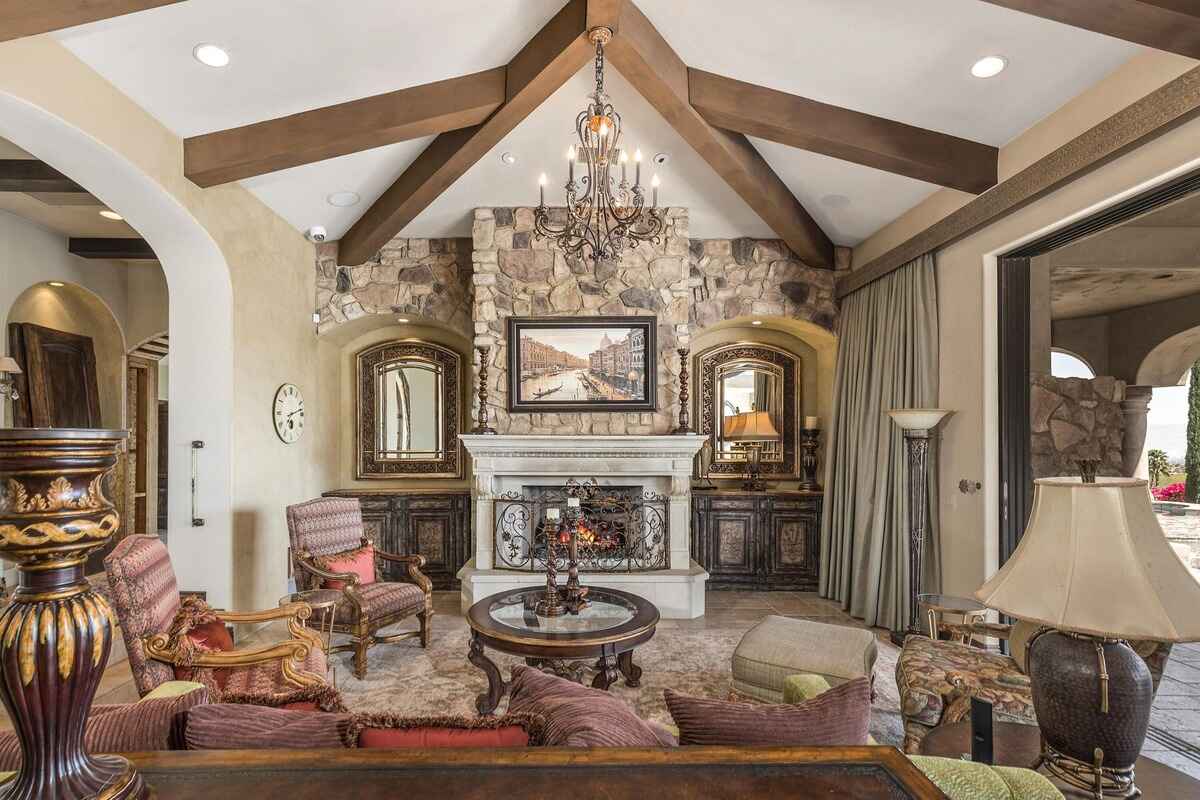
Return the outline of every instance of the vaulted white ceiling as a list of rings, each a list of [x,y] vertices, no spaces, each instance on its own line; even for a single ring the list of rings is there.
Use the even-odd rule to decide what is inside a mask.
[[[997,146],[1002,145],[1123,63],[1139,49],[1134,45],[971,0],[637,0],[640,7],[690,66]],[[393,0],[194,0],[61,32],[59,40],[181,137],[203,133],[503,65],[561,7],[563,0],[445,0],[435,3],[397,3]],[[561,182],[565,149],[590,82],[590,67],[571,80],[414,220],[403,233],[415,236],[467,236],[472,207],[535,202],[537,173],[548,172],[551,188]],[[755,146],[837,244],[854,245],[937,189],[933,185],[755,139]],[[428,143],[419,139],[242,181],[298,230],[320,223],[339,237]],[[671,155],[662,169],[662,202],[691,208],[693,237],[772,236],[765,224],[615,71],[609,70],[609,91],[624,120],[628,144]],[[203,41],[228,48],[233,62],[225,69],[204,68],[191,57],[192,48]],[[996,79],[978,80],[968,74],[972,62],[986,54],[1004,54],[1010,67]],[[333,208],[325,198],[335,191],[356,191],[363,200],[352,209]],[[512,167],[499,161],[503,151],[518,156]]]

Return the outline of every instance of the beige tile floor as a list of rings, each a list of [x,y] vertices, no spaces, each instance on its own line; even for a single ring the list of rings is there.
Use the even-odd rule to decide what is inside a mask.
[[[806,617],[840,624],[863,625],[845,614],[837,604],[810,593],[780,592],[713,592],[706,594],[707,614],[695,620],[663,620],[659,628],[692,629],[750,627],[767,614]],[[1157,696],[1152,715],[1152,726],[1174,738],[1174,745],[1197,748],[1196,755],[1200,759],[1200,643],[1175,646]],[[95,701],[99,704],[135,702],[137,694],[127,660],[109,665],[102,677]],[[1163,738],[1152,735],[1142,752],[1200,779],[1200,763],[1170,747]],[[466,627],[457,592],[437,592],[434,596],[439,628]],[[238,643],[249,644],[270,642],[280,636],[279,628],[265,627],[248,634]],[[0,729],[11,728],[6,714],[0,714]],[[886,631],[878,630],[879,637],[886,638]]]

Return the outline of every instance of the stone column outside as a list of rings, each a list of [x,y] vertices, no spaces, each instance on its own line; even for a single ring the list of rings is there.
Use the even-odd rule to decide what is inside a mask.
[[[1124,476],[1148,479],[1148,461],[1145,446],[1147,431],[1147,416],[1153,388],[1149,386],[1131,386],[1126,386],[1124,400],[1120,403],[1124,420],[1124,430],[1122,444],[1122,471]]]

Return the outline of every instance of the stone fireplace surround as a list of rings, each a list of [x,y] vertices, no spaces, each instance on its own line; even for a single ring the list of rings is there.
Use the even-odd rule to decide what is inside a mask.
[[[690,558],[691,475],[694,457],[705,440],[700,435],[583,435],[567,437],[548,435],[466,435],[460,437],[473,462],[474,556],[460,572],[463,611],[487,595],[514,588],[544,584],[545,574],[495,568],[493,501],[503,493],[534,485],[560,486],[568,479],[596,478],[601,485],[639,486],[669,496],[668,569],[645,572],[582,573],[583,584],[595,583],[632,592],[653,602],[664,618],[689,619],[704,615],[704,586],[709,574]]]

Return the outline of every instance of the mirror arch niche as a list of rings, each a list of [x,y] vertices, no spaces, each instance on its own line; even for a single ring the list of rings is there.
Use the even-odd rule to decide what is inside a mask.
[[[357,409],[357,477],[361,479],[432,478],[459,478],[462,473],[459,434],[461,362],[458,353],[443,346],[420,340],[400,340],[380,343],[360,351],[356,357],[358,398]]]

